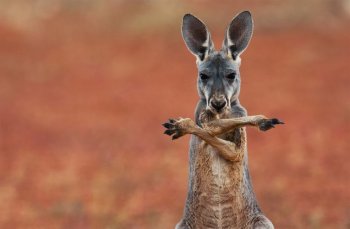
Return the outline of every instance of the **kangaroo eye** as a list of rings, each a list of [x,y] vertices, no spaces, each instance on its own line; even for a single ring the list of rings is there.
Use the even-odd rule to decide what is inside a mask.
[[[208,75],[201,73],[199,74],[201,75],[199,75],[202,81],[203,80],[208,80],[210,77]]]
[[[236,77],[236,73],[231,73],[227,75],[226,78],[230,80],[234,80]]]

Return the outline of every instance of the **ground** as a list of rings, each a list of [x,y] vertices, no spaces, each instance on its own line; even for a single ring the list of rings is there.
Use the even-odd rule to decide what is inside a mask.
[[[157,30],[126,35],[106,30],[97,31],[85,24],[68,17],[68,19],[47,21],[37,32],[26,32],[0,23],[0,155],[0,200],[2,204],[0,219],[0,228],[172,228],[181,217],[187,190],[188,160],[188,136],[172,142],[163,132],[162,123],[169,117],[192,117],[197,100],[195,59],[186,49],[178,32],[164,33]],[[330,28],[293,26],[282,29],[267,31],[257,30],[248,50],[243,54],[241,71],[242,85],[240,100],[250,114],[262,114],[269,117],[278,117],[287,124],[263,133],[253,128],[248,130],[249,163],[254,189],[261,207],[277,228],[348,228],[350,223],[349,160],[350,103],[349,96],[350,79],[349,74],[350,33],[348,25],[338,25]],[[222,31],[213,31],[215,44],[219,47]]]

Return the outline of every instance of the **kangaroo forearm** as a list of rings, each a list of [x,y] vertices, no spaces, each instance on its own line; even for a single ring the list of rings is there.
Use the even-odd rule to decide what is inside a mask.
[[[205,130],[207,130],[211,135],[215,136],[223,134],[231,131],[235,129],[236,128],[238,128],[246,126],[256,126],[257,124],[257,118],[262,117],[260,116],[248,116],[244,117],[235,118],[227,119],[219,119],[211,121],[210,122],[203,125]]]
[[[197,136],[216,149],[217,149],[219,154],[224,158],[231,161],[235,161],[239,160],[240,156],[236,151],[236,147],[234,143],[232,142],[221,139],[212,135],[205,130],[199,127],[197,127],[191,131],[191,134],[193,134]]]
[[[173,119],[169,119],[169,122],[163,124],[163,126],[168,129],[164,133],[172,137],[173,140],[178,138],[187,134],[193,134],[197,136],[213,147],[218,150],[219,154],[223,157],[229,160],[235,161],[240,160],[241,153],[237,148],[234,142],[224,140],[220,138],[216,137],[216,135],[220,135],[236,128],[249,125],[254,126],[258,126],[260,130],[264,131],[268,130],[273,127],[277,124],[284,124],[277,119],[268,119],[263,116],[259,115],[257,116],[250,116],[238,118],[214,120],[210,122],[203,122],[203,128],[196,126],[193,120],[187,118]]]

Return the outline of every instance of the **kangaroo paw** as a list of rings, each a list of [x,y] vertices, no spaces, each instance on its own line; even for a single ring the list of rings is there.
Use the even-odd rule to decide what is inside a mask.
[[[163,124],[162,124],[166,129],[164,132],[164,134],[171,136],[172,136],[172,140],[174,140],[192,132],[192,131],[195,126],[195,124],[191,119],[187,118],[181,118],[177,119],[169,119],[169,121]]]
[[[265,131],[269,130],[270,129],[275,127],[275,125],[280,124],[284,124],[284,122],[282,122],[282,121],[275,118],[271,119],[263,119],[259,121],[258,122],[258,126],[260,130]]]

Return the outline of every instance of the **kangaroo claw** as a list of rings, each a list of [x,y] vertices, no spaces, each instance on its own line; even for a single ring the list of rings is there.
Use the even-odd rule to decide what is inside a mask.
[[[173,127],[175,126],[171,123],[163,123],[162,125],[166,128],[168,129]]]
[[[275,125],[281,124],[285,124],[285,123],[281,121],[276,118],[272,118],[274,119],[264,119],[258,123],[258,126],[260,130],[265,131],[266,131],[272,128],[275,128]]]
[[[168,122],[162,124],[166,129],[164,132],[164,134],[171,136],[172,136],[173,141],[174,140],[183,136],[186,134],[188,134],[191,128],[194,128],[195,124],[191,119],[187,118],[179,118],[177,119],[169,119]]]
[[[175,140],[179,138],[180,137],[181,137],[180,133],[176,133],[176,134],[172,136],[172,140]]]
[[[280,124],[286,124],[282,121],[277,119],[278,118],[275,118],[271,119],[273,125]]]
[[[164,131],[164,134],[171,136],[172,135],[177,131],[173,129],[168,129]]]

